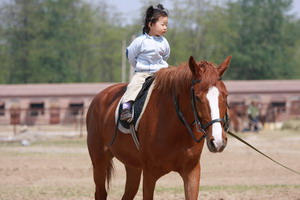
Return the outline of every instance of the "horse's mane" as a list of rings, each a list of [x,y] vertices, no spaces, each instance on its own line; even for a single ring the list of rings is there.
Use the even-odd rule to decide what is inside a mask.
[[[155,89],[163,93],[168,92],[174,91],[178,94],[188,91],[191,86],[193,80],[197,79],[197,80],[201,79],[200,86],[202,90],[206,90],[210,87],[216,84],[220,77],[216,67],[212,63],[205,61],[201,61],[198,65],[203,69],[199,76],[200,77],[195,77],[192,73],[189,67],[188,63],[184,63],[177,67],[172,66],[167,68],[162,69],[155,73]],[[199,70],[201,69],[196,69]]]

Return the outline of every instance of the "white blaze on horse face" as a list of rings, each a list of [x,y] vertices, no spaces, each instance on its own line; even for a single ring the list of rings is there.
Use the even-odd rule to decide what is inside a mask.
[[[214,87],[210,87],[206,96],[208,100],[210,109],[211,111],[211,120],[218,119],[220,118],[219,103],[219,91],[216,87],[212,86]],[[223,145],[222,132],[221,122],[217,122],[212,124],[212,135],[214,139],[213,144],[214,142],[215,147],[218,149]]]

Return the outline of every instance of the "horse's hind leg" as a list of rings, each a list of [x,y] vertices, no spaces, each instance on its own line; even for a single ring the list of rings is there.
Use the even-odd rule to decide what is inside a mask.
[[[95,200],[105,200],[107,197],[106,185],[105,182],[107,181],[109,185],[109,183],[110,179],[113,168],[112,167],[112,155],[108,149],[104,144],[103,139],[99,133],[97,123],[93,123],[97,125],[93,126],[92,127],[89,123],[88,129],[88,133],[87,142],[89,152],[93,167],[93,172],[94,180],[96,187],[95,196]]]
[[[122,198],[122,200],[130,200],[134,199],[135,196],[138,190],[140,182],[141,176],[141,170],[131,168],[127,166],[125,166],[126,170],[126,181],[125,192]]]
[[[94,180],[96,187],[95,196],[95,200],[105,200],[107,197],[106,185],[106,181],[107,181],[107,185],[109,185],[109,183],[112,171],[113,170],[112,165],[112,156],[107,151],[106,153],[102,152],[101,153],[99,152],[100,153],[96,155],[92,155],[91,153],[91,157],[93,165],[93,172]]]

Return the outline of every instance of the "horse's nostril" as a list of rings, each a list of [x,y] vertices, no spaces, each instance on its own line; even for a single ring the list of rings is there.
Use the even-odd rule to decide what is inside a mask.
[[[213,139],[209,140],[208,142],[209,150],[212,152],[222,152],[227,145],[227,137],[225,137],[221,143],[215,143],[217,142]]]
[[[216,148],[214,143],[214,139],[213,139],[211,140],[210,141],[210,145],[212,148]]]

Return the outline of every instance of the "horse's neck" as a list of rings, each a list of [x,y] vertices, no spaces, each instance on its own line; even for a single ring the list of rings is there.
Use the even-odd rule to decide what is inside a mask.
[[[164,135],[165,142],[170,146],[177,145],[178,142],[186,147],[197,146],[201,148],[200,143],[195,143],[191,137],[188,133],[188,129],[184,124],[179,117],[177,112],[179,112],[180,112],[186,122],[190,125],[193,123],[194,119],[191,103],[191,97],[189,94],[189,89],[187,89],[186,92],[182,92],[175,97],[178,99],[179,106],[179,110],[176,111],[176,107],[174,101],[172,93],[162,94],[155,94],[155,98],[152,99],[151,106],[155,106],[155,110],[149,109],[151,118],[159,120],[156,129],[155,134],[159,133]]]
[[[191,102],[191,98],[190,93],[188,87],[185,91],[180,93],[181,94],[171,93],[165,93],[167,94],[158,93],[156,96],[158,97],[155,100],[160,107],[164,110],[168,111],[171,113],[175,113],[174,115],[170,114],[170,117],[168,117],[171,121],[171,118],[175,119],[176,122],[178,119],[178,114],[175,112],[181,112],[186,120],[189,122],[191,122],[193,120],[193,116]],[[175,98],[179,106],[179,110],[176,110],[175,101],[174,102]],[[156,92],[158,91],[153,91]]]
[[[193,120],[193,116],[191,100],[190,90],[189,88],[185,90],[184,94],[180,94],[178,97],[179,104],[179,108],[188,122],[191,122]]]

